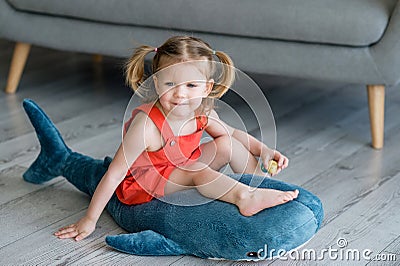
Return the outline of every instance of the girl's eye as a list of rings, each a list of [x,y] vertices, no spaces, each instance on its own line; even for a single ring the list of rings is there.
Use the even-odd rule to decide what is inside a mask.
[[[197,85],[193,83],[189,83],[188,82],[187,87],[192,88],[198,87],[197,86]]]
[[[172,82],[166,82],[165,85],[168,86],[174,86],[174,83]]]

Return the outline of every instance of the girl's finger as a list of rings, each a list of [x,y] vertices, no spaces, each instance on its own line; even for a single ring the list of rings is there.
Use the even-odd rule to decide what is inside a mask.
[[[57,232],[59,232],[68,228],[75,227],[75,224],[71,224],[71,225],[66,226],[59,229],[58,230]]]
[[[276,175],[280,173],[281,172],[281,168],[279,167],[274,175]]]
[[[85,238],[85,236],[86,238],[88,234],[86,232],[82,232],[75,237],[75,241],[79,241]]]
[[[61,235],[66,233],[75,232],[76,230],[76,228],[74,227],[67,227],[67,228],[60,230],[54,234],[59,235]]]
[[[284,170],[282,169],[286,168],[287,164],[287,158],[284,156],[282,156],[282,162],[281,169]]]
[[[285,169],[287,167],[289,163],[289,160],[286,156],[285,158],[284,165]]]
[[[283,165],[284,163],[284,156],[280,156],[278,161],[278,165],[280,169]]]
[[[63,239],[68,238],[73,238],[77,236],[78,232],[74,231],[72,232],[68,232],[60,235],[57,237]]]

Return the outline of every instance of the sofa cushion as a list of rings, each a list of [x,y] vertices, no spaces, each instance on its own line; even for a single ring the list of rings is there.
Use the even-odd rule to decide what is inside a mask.
[[[15,9],[26,12],[33,12],[45,15],[71,17],[71,18],[115,24],[145,26],[186,31],[205,32],[268,39],[277,39],[281,40],[356,46],[368,46],[378,41],[384,33],[394,7],[396,0],[295,0],[254,0],[250,1],[232,0],[204,0],[200,1],[192,0],[135,0],[37,0],[7,0]]]

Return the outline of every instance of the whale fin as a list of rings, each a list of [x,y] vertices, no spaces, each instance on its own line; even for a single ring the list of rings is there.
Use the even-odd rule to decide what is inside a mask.
[[[135,255],[161,256],[163,255],[167,256],[172,255],[183,255],[187,254],[177,243],[167,238],[162,235],[150,230],[140,232],[136,233],[124,234],[106,237],[106,243],[113,248],[119,251]]]
[[[24,180],[32,183],[39,184],[50,180],[55,177],[62,175],[62,170],[64,166],[65,162],[71,151],[66,145],[62,138],[62,136],[49,118],[39,106],[33,101],[29,99],[25,99],[23,102],[23,106],[35,130],[40,143],[41,151],[37,158],[23,175]]]

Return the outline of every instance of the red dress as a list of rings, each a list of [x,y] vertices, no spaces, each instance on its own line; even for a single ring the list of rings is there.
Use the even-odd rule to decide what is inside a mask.
[[[142,105],[133,110],[131,118],[125,124],[125,134],[136,114],[141,111],[146,113],[156,126],[161,133],[164,140],[164,147],[156,151],[145,151],[139,155],[128,171],[126,177],[116,189],[116,195],[121,202],[129,205],[145,203],[156,197],[164,196],[164,188],[169,177],[173,170],[178,166],[185,166],[195,162],[200,157],[201,153],[199,146],[202,135],[207,122],[207,117],[203,115],[196,117],[197,125],[197,131],[191,134],[180,136],[175,136],[161,111],[152,103]]]

